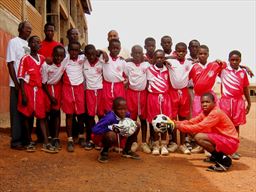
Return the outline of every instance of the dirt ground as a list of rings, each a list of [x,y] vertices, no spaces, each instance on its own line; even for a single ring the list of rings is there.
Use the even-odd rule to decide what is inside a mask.
[[[99,152],[95,150],[87,151],[76,146],[74,153],[68,153],[65,148],[66,144],[65,142],[66,138],[65,132],[61,134],[61,140],[64,148],[57,154],[47,154],[41,151],[38,145],[36,153],[28,153],[25,151],[10,150],[9,145],[9,137],[4,125],[0,130],[0,192],[28,192],[44,192],[53,191],[74,192],[72,191],[85,192],[132,191],[145,192],[192,192],[196,191],[205,192],[231,192],[235,191],[244,192],[256,192],[256,136],[256,104],[254,104],[248,117],[248,121],[247,125],[241,128],[241,143],[239,151],[243,157],[239,161],[233,161],[233,166],[228,172],[220,173],[207,172],[206,169],[210,164],[203,162],[204,154],[185,155],[177,153],[171,154],[167,157],[156,157],[138,152],[141,156],[142,160],[134,160],[122,158],[120,154],[113,152],[110,153],[110,159],[109,163],[105,164],[98,163],[97,158]]]

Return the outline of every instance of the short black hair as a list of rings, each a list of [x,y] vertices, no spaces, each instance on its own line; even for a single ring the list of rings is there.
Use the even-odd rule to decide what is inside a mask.
[[[120,40],[118,39],[111,39],[109,42],[109,46],[113,43],[117,43],[121,44]]]
[[[70,42],[68,45],[68,50],[70,50],[71,45],[76,44],[74,45],[79,45],[79,50],[81,48],[81,44],[78,42]]]
[[[175,49],[176,51],[178,47],[183,47],[187,49],[187,45],[183,42],[180,42],[175,45]]]
[[[193,42],[195,42],[199,44],[200,47],[200,42],[198,40],[194,39],[189,42],[189,47],[191,47]]]
[[[64,47],[62,45],[58,45],[54,47],[53,50],[52,56],[54,56],[57,52],[58,49],[63,49],[64,51],[64,58],[66,56],[66,52]]]
[[[201,98],[205,96],[210,98],[213,102],[215,102],[215,98],[213,94],[210,92],[205,92],[207,93],[203,93],[201,97]]]
[[[162,49],[158,49],[154,52],[154,56],[159,52],[163,53],[164,55],[165,53]]]
[[[124,101],[125,103],[126,101],[126,99],[122,97],[117,97],[113,100],[113,104],[112,108],[113,110],[116,109],[120,102]]]
[[[164,40],[162,39],[168,38],[172,40],[172,38],[170,36],[166,35],[161,38],[161,42]]]
[[[146,44],[151,41],[153,41],[155,44],[156,40],[152,37],[149,37],[145,39],[144,44]]]
[[[207,50],[208,53],[209,51],[209,50],[208,46],[204,45],[200,45],[200,47],[199,48]]]
[[[88,52],[90,50],[96,50],[95,46],[91,44],[87,44],[89,45],[86,45],[84,49],[84,53]]]
[[[38,36],[35,35],[31,36],[28,40],[28,44],[30,44],[33,39],[36,38],[40,39]]]
[[[49,22],[44,25],[44,30],[46,30],[48,26],[53,26],[55,29],[55,25],[52,23]]]
[[[234,50],[229,53],[229,58],[233,55],[238,55],[241,59],[241,52],[237,50]]]

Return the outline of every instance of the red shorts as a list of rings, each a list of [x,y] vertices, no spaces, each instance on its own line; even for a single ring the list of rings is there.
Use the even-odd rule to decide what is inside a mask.
[[[62,93],[62,109],[64,113],[69,114],[78,114],[76,115],[83,114],[85,111],[84,86],[83,82],[82,84],[75,86],[74,86],[67,84],[63,84]]]
[[[187,86],[186,88],[180,89],[170,89],[170,95],[172,110],[172,118],[176,118],[178,116],[184,117],[188,117],[190,113],[190,97],[189,92]]]
[[[123,82],[114,83],[103,81],[103,95],[104,111],[105,113],[112,110],[112,108],[113,100],[117,97],[124,97],[125,99],[125,91]]]
[[[135,121],[137,120],[137,116],[139,116],[143,119],[146,119],[146,115],[147,111],[146,112],[147,98],[147,90],[139,91],[135,91],[131,89],[128,89],[126,93],[127,101],[128,110],[131,114],[131,119],[135,120]]]
[[[62,91],[62,83],[60,82],[54,85],[47,85],[47,88],[50,94],[57,100],[57,104],[55,105],[51,105],[51,103],[49,97],[45,94],[46,98],[45,96],[45,104],[46,112],[49,112],[51,110],[60,110],[61,105]]]
[[[105,134],[97,135],[92,133],[91,136],[92,140],[94,143],[96,145],[100,147],[104,147],[102,143],[103,135]],[[120,140],[120,148],[124,149],[126,144],[127,138],[128,137],[124,137],[120,135],[119,134],[120,139],[119,137]],[[116,134],[116,138],[117,140],[118,141],[118,134]],[[118,144],[118,142],[117,142],[116,143],[117,144],[113,145],[119,147]]]
[[[45,94],[42,88],[43,87],[33,87],[25,83],[24,85],[24,89],[27,99],[27,105],[25,106],[22,105],[22,100],[21,91],[19,92],[18,103],[18,107],[17,105],[18,111],[19,111],[23,114],[28,117],[30,117],[33,115],[37,118],[41,119],[45,118],[46,114],[45,109]]]
[[[104,111],[102,97],[102,89],[98,89],[100,90],[85,90],[85,94],[86,108],[87,114],[90,116],[96,116],[94,115],[102,116],[104,115]]]
[[[225,136],[215,133],[206,133],[210,141],[215,144],[216,150],[218,152],[223,152],[225,154],[230,155],[236,152],[239,146],[239,141],[240,140]]]
[[[235,99],[231,98],[227,98],[221,97],[220,102],[219,104],[221,109],[226,113],[231,120],[235,126],[238,126],[246,123],[246,117],[245,102],[243,98]]]
[[[149,123],[151,123],[154,117],[159,114],[163,114],[169,117],[171,117],[172,113],[171,112],[171,103],[169,94],[162,94],[148,93],[147,106],[147,119]]]

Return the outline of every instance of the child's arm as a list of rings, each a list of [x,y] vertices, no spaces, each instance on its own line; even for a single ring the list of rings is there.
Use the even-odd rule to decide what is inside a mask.
[[[247,102],[246,113],[247,115],[249,113],[251,105],[251,102],[249,92],[248,86],[246,86],[245,88],[244,86],[243,92]]]
[[[23,106],[27,106],[27,99],[26,94],[24,88],[24,83],[25,83],[23,79],[20,79],[21,94],[22,96],[22,104]]]
[[[248,75],[252,78],[254,75],[251,69],[248,67],[244,65],[238,65],[243,69],[245,69]]]
[[[106,64],[109,60],[108,54],[104,51],[102,50],[97,50],[97,55],[99,58],[102,54],[103,59],[105,62]]]
[[[57,103],[57,101],[55,97],[54,97],[50,94],[48,88],[47,90],[47,85],[43,83],[42,86],[42,87],[48,98],[49,98],[52,105],[56,105]]]

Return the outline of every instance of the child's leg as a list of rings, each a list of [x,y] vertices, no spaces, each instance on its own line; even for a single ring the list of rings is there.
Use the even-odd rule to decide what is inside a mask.
[[[87,119],[86,130],[86,140],[88,143],[91,139],[92,128],[95,124],[95,118],[96,117],[92,116],[87,115]]]
[[[43,137],[44,141],[43,139],[44,144],[47,144],[48,142],[48,137],[46,129],[46,124],[45,119],[38,119],[40,126],[40,127]]]
[[[103,147],[102,151],[104,152],[108,152],[109,148],[116,144],[117,140],[116,135],[116,133],[112,131],[110,131],[108,132],[103,135],[102,142]]]
[[[155,155],[159,155],[160,153],[160,148],[159,139],[160,137],[158,133],[154,132],[154,138],[153,147],[152,154]]]
[[[78,138],[78,143],[80,146],[81,147],[85,147],[85,141],[84,126],[84,122],[85,122],[84,118],[84,114],[79,114],[81,115],[77,115],[78,122],[78,126],[79,130],[78,128],[79,133]]]
[[[60,123],[60,110],[52,110],[51,113],[51,119],[52,123],[53,135],[54,138],[58,138],[59,137]]]
[[[139,132],[139,129],[137,129],[132,135],[128,137],[125,145],[124,151],[126,151],[126,152],[131,150],[132,143],[137,141],[137,136]]]
[[[73,123],[72,125],[73,121],[73,115],[71,114],[66,114],[66,130],[68,138],[70,138],[71,137],[72,139],[72,127]]]
[[[32,142],[32,140],[31,136],[32,130],[30,129],[30,125],[29,123],[30,117],[25,117],[27,116],[22,115],[22,120],[23,118],[22,125],[23,125],[25,129],[23,130],[25,130],[25,134],[24,137],[25,135],[25,139],[28,143]]]
[[[147,135],[147,123],[145,119],[140,118],[141,126],[142,141],[142,143],[146,143]]]
[[[169,153],[167,147],[167,132],[163,133],[161,133],[161,155],[168,155]]]

